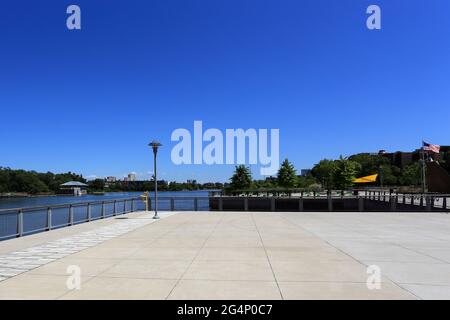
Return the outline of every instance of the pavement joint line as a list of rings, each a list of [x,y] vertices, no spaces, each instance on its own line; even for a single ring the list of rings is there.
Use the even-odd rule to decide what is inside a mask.
[[[0,256],[0,282],[21,274],[70,255],[79,252],[120,236],[156,221],[152,219],[123,219],[115,221],[113,226],[104,226],[102,227],[59,239],[25,249],[20,250],[6,254]],[[170,217],[174,214],[165,214],[162,218]],[[83,241],[82,246],[76,241]],[[30,260],[34,261],[30,265]]]
[[[348,256],[357,262],[366,267],[368,267],[368,265],[362,261],[356,258],[350,254],[344,251],[343,249],[339,248],[331,243],[326,239],[323,239],[318,236],[313,232],[312,231],[300,226],[294,222],[289,220],[285,217],[281,217],[286,220],[290,222],[299,228],[304,230],[317,237],[318,237],[327,243],[327,244]],[[383,276],[395,285],[403,290],[407,292],[419,300],[423,300],[421,298],[415,294],[398,283],[394,281],[389,277],[387,276]],[[332,225],[337,225],[349,231],[348,227],[342,224],[338,224],[331,222],[329,223]],[[378,238],[370,235],[371,238],[376,239]]]
[[[267,251],[265,244],[261,235],[260,231],[258,227],[253,213],[251,213],[251,217],[254,225],[259,236],[261,242],[268,262],[273,276],[278,289],[280,295],[282,300],[285,300],[281,289],[274,270],[268,254]]]
[[[90,277],[85,282],[84,280],[84,285],[89,282],[96,278],[106,278],[110,276],[104,276],[104,274],[124,261],[122,260],[124,259],[117,259],[117,261],[111,266],[94,276]],[[153,240],[156,240],[163,237],[167,234],[187,223],[189,221],[185,221],[185,222],[179,225],[177,225],[169,230],[165,232]],[[71,292],[72,292],[72,290],[68,290],[56,298],[56,300],[58,300],[62,298]],[[148,223],[141,226],[142,227],[144,227],[154,222],[157,222],[162,220],[157,220],[151,219],[151,222]],[[133,250],[131,248],[129,249],[133,252],[131,254],[126,257],[130,257],[138,250],[137,248]],[[171,213],[164,217],[165,218],[175,215],[175,213]],[[140,228],[141,227],[139,227],[132,231],[134,231]],[[143,279],[152,279],[150,278],[140,278]],[[97,258],[98,259],[101,260],[105,258],[103,258]],[[166,279],[169,280],[175,280],[173,279]],[[90,259],[96,259],[96,258],[92,258]],[[149,260],[147,259],[142,259],[145,260]],[[160,279],[163,280],[167,280],[165,279]],[[122,277],[125,278],[127,277]]]
[[[179,284],[185,275],[191,267],[194,262],[197,258],[200,253],[205,247],[206,244],[211,237],[214,232],[217,228],[219,224],[223,221],[225,215],[221,213],[220,219],[216,223],[207,237],[203,242],[202,246],[199,248],[196,254],[191,261],[179,278],[171,290],[167,295],[164,300],[168,300],[173,293],[176,288]]]

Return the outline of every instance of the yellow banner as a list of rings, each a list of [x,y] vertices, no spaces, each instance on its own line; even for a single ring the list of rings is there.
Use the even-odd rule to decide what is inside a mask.
[[[376,182],[378,175],[379,174],[375,174],[373,175],[367,176],[355,179],[353,182],[356,183],[369,183]]]

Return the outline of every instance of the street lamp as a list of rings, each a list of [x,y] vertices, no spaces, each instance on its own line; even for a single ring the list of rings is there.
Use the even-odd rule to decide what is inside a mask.
[[[148,145],[151,146],[153,150],[154,160],[154,183],[155,187],[154,194],[154,209],[155,213],[153,217],[153,219],[159,219],[158,213],[157,210],[157,175],[156,160],[158,148],[163,145],[161,143],[155,140],[154,140]]]

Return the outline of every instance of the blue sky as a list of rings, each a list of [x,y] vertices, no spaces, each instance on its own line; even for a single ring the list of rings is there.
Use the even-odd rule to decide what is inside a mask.
[[[69,2],[60,0],[18,1],[0,2],[0,166],[55,172],[74,171],[89,176],[119,176],[134,171],[143,177],[152,169],[151,154],[147,144],[153,138],[159,139],[164,145],[160,153],[160,177],[169,180],[225,181],[231,174],[233,166],[173,165],[169,154],[175,143],[170,141],[171,132],[179,127],[192,130],[194,120],[202,120],[204,128],[280,128],[280,158],[288,157],[298,169],[310,167],[321,159],[367,151],[388,150],[411,150],[419,147],[421,140],[444,145],[449,144],[450,89],[450,2],[446,0],[423,1],[385,0],[309,0],[252,0],[174,0],[120,1],[76,0]],[[366,27],[366,7],[375,3],[382,8],[382,31],[369,31]],[[69,31],[66,27],[66,7],[71,4],[80,5],[82,12],[82,31]]]

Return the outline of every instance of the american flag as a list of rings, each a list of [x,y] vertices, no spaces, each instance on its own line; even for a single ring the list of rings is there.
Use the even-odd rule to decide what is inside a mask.
[[[440,151],[440,147],[439,145],[435,145],[427,143],[423,141],[423,150],[426,151],[430,151],[435,153],[439,153]]]

